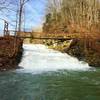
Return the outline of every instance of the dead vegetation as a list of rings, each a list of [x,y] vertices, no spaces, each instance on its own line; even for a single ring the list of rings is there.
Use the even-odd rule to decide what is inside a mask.
[[[22,51],[22,40],[21,39],[17,39],[17,38],[10,36],[6,36],[8,37],[0,37],[0,70],[3,70],[12,69],[16,67],[17,67],[17,65],[19,62],[21,57]]]

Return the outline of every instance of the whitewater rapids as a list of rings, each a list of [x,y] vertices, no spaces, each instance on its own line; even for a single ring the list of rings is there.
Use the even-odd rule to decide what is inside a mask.
[[[24,51],[21,63],[18,65],[22,67],[23,68],[19,70],[21,71],[28,72],[38,73],[51,71],[66,70],[72,70],[79,71],[77,70],[85,71],[90,69],[89,65],[87,63],[79,61],[79,60],[75,58],[68,55],[69,54],[61,53],[61,52],[50,49],[49,50],[46,46],[39,44],[25,44],[23,45]]]

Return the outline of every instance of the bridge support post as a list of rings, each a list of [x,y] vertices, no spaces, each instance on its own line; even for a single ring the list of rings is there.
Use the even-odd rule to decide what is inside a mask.
[[[4,36],[8,36],[9,35],[8,26],[9,25],[7,21],[4,21]]]

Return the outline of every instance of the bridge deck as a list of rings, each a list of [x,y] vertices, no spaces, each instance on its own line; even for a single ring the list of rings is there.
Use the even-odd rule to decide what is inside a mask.
[[[70,40],[75,38],[69,37],[64,37],[66,38],[60,37],[32,37],[28,36],[24,36],[22,37],[16,37],[19,38],[25,38],[23,39],[27,38],[38,39],[45,39],[58,40]]]

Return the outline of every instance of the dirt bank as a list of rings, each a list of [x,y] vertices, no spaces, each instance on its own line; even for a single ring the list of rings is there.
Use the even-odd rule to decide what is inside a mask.
[[[10,36],[6,37],[0,37],[0,71],[12,69],[17,68],[19,62],[20,62],[22,54],[22,50],[23,52],[22,47],[23,41],[21,39]]]
[[[100,48],[99,50],[100,46],[100,42],[98,41],[92,41],[93,43],[92,45],[91,41],[89,46],[89,42],[87,40],[83,39],[75,39],[72,43],[69,48],[65,49],[64,51],[69,54],[76,57],[80,60],[87,62],[90,66],[96,67],[100,67]]]

